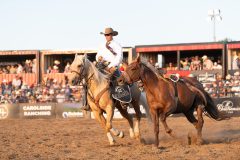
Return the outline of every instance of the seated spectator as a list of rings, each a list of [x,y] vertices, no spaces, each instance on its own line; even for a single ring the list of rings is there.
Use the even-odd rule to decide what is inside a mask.
[[[169,66],[165,69],[170,70],[177,70],[177,67],[174,67],[171,61],[168,65]]]
[[[9,72],[11,74],[16,74],[17,72],[17,70],[15,66],[13,65],[11,65]]]
[[[61,103],[65,102],[65,97],[66,99],[65,94],[65,90],[63,89],[61,89],[59,93],[56,95],[56,99],[57,103]]]
[[[190,70],[201,70],[201,61],[200,61],[198,56],[195,56],[195,58],[194,56],[190,65]]]
[[[5,74],[9,74],[9,71],[5,66],[2,70],[3,73]]]
[[[21,88],[22,82],[22,81],[19,75],[16,75],[12,82],[12,85],[13,89],[17,90]]]
[[[1,84],[1,94],[4,95],[5,91],[5,90],[8,86],[6,78],[5,80],[4,78]]]
[[[125,70],[123,66],[123,63],[121,63],[119,69],[122,73],[124,70]]]
[[[213,70],[222,69],[222,66],[216,62],[214,62],[212,70],[213,68]]]
[[[58,66],[54,65],[53,68],[53,70],[51,70],[51,73],[59,73],[59,69]]]
[[[49,102],[56,102],[55,94],[54,89],[50,89],[49,92]]]
[[[149,58],[149,61],[148,61],[153,67],[155,64],[153,60],[153,58]]]
[[[0,103],[3,104],[12,104],[13,103],[11,99],[10,94],[4,94],[1,98]]]
[[[203,70],[212,70],[213,68],[213,62],[205,55],[202,57],[203,61]]]
[[[183,62],[182,59],[180,62],[182,66],[182,70],[189,70],[190,66],[189,59],[186,57]]]

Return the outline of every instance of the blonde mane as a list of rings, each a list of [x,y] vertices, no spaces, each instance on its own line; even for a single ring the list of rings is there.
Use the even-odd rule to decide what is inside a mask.
[[[91,61],[86,57],[85,58],[85,65],[89,65],[85,67],[87,67],[91,70],[88,71],[93,73],[96,80],[100,84],[107,81],[108,80],[108,76],[103,74],[104,73],[101,73]]]
[[[95,82],[99,84],[106,83],[104,82],[108,81],[108,77],[109,76],[105,75],[98,70],[95,66],[87,57],[87,55],[76,55],[75,58],[74,62],[77,63],[73,66],[76,66],[80,65],[84,63],[84,67],[86,71],[88,76],[92,75],[93,74]]]

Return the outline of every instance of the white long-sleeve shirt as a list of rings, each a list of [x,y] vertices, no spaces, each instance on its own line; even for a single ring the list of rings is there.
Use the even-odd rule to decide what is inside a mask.
[[[98,52],[96,56],[96,61],[98,61],[98,57],[102,56],[104,61],[106,61],[110,63],[108,66],[110,68],[115,66],[119,66],[122,61],[123,57],[123,54],[121,45],[116,42],[113,40],[112,40],[109,45],[113,50],[116,54],[115,56],[110,50],[106,48],[106,44],[101,45],[99,48]]]

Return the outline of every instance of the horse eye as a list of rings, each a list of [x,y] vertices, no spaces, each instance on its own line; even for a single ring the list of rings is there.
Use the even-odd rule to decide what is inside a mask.
[[[79,68],[82,66],[80,65],[76,66]]]

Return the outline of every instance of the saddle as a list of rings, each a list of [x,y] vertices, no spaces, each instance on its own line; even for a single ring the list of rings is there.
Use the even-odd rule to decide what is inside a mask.
[[[119,69],[118,71],[117,69],[113,75],[112,75],[105,70],[106,66],[105,64],[98,63],[96,66],[99,70],[101,72],[104,74],[109,76],[110,78],[110,89],[112,97],[113,98],[118,101],[119,101],[124,104],[129,103],[132,101],[132,98],[129,85],[121,85],[121,86],[117,84],[117,78],[119,77],[120,73]]]

